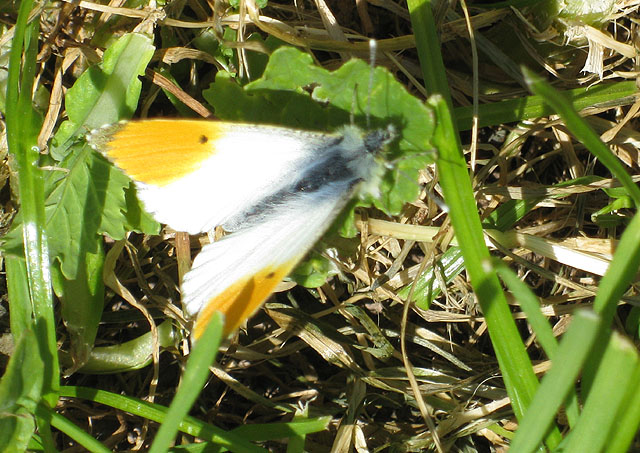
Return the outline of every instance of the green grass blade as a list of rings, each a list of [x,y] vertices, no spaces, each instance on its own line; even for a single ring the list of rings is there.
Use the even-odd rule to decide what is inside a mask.
[[[107,405],[162,424],[165,420],[168,412],[167,407],[138,399],[91,388],[75,386],[63,386],[59,395],[67,397],[81,398]],[[234,451],[257,453],[266,451],[248,442],[246,437],[235,434],[205,423],[192,417],[185,417],[180,426],[181,431],[197,437],[203,440],[209,441],[228,449],[233,447]]]
[[[618,302],[633,281],[640,266],[640,232],[640,214],[636,214],[623,233],[607,272],[600,281],[598,292],[594,301],[594,310],[602,315],[606,324],[609,325],[613,320]]]
[[[330,416],[319,417],[315,418],[299,418],[296,416],[292,422],[284,423],[271,423],[251,425],[242,425],[230,432],[236,435],[241,435],[243,439],[257,441],[273,439],[281,439],[291,437],[298,439],[302,439],[307,434],[325,430],[331,420]]]
[[[536,451],[544,440],[546,434],[553,423],[557,412],[574,384],[584,363],[587,359],[592,349],[598,331],[601,325],[601,319],[591,312],[583,311],[577,311],[571,325],[565,334],[555,355],[554,365],[545,376],[525,416],[522,420],[510,447],[511,450],[524,453]]]
[[[624,453],[630,451],[630,447],[634,439],[637,435],[640,424],[640,389],[637,387],[640,382],[640,365],[636,362],[635,374],[629,381],[636,384],[628,387],[626,397],[623,398],[624,403],[616,417],[617,423],[609,437],[610,442],[606,451],[612,453]]]
[[[640,205],[640,190],[633,181],[620,161],[600,139],[583,118],[579,116],[565,97],[535,73],[523,68],[529,86],[533,93],[541,97],[560,115],[571,132],[599,161],[603,163],[628,191],[628,195],[634,200],[636,206]]]
[[[106,447],[101,443],[65,417],[54,412],[50,412],[50,422],[52,427],[54,427],[64,433],[83,447],[88,451],[94,453],[107,453],[113,451]]]
[[[479,105],[479,127],[493,126],[505,123],[518,122],[526,119],[537,118],[558,113],[552,106],[548,104],[543,96],[531,96],[505,100],[493,103]],[[636,101],[637,89],[635,81],[624,81],[626,82],[606,83],[599,84],[585,88],[578,88],[561,92],[570,103],[573,109],[577,111],[590,107],[602,106],[613,103],[619,105],[630,104]],[[469,130],[472,126],[473,111],[471,105],[454,108],[455,119],[459,130]]]
[[[173,441],[183,420],[188,413],[205,384],[210,373],[209,366],[213,363],[222,339],[223,319],[220,313],[216,313],[208,325],[202,337],[198,339],[189,356],[180,385],[163,422],[155,437],[154,441],[149,451],[151,453],[158,453],[166,451]]]
[[[457,145],[457,135],[451,134],[451,129],[445,132],[444,127],[436,129],[435,141],[440,144],[438,166],[442,186],[450,211],[451,220],[464,257],[466,268],[486,319],[495,350],[516,415],[522,417],[536,389],[538,384],[524,346],[511,315],[505,296],[495,273],[488,273],[482,263],[489,261],[489,252],[485,245],[479,217],[468,213],[477,212],[470,183],[462,185],[461,181],[469,181],[464,161]],[[449,110],[443,101],[434,104],[440,121],[449,116]]]
[[[23,332],[33,327],[32,318],[32,310],[29,302],[30,298],[29,291],[28,278],[25,261],[22,257],[17,257],[10,255],[5,255],[5,266],[7,285],[7,293],[9,300],[13,302],[9,305],[10,313],[10,323],[11,331],[14,336],[14,341],[19,338],[21,332]]]
[[[610,433],[616,429],[619,422],[618,413],[624,414],[625,400],[629,389],[635,388],[636,392],[640,391],[640,384],[637,380],[638,358],[636,349],[631,342],[614,333],[608,342],[607,347],[597,370],[593,383],[590,387],[579,422],[568,436],[562,446],[569,452],[604,451],[608,442],[613,438]],[[561,361],[563,367],[568,365]],[[579,350],[572,353],[580,354]]]
[[[23,236],[30,300],[13,300],[10,305],[20,304],[33,310],[34,327],[39,343],[39,353],[44,366],[43,395],[51,406],[56,405],[59,382],[59,369],[51,287],[50,265],[45,226],[43,171],[38,166],[40,156],[36,144],[39,123],[32,106],[32,93],[38,47],[39,18],[28,24],[27,19],[32,6],[32,1],[25,1],[21,3],[11,51],[7,87],[7,139],[10,152],[14,157],[17,164],[21,211],[23,222]]]
[[[553,361],[557,355],[558,343],[549,322],[542,312],[537,298],[531,290],[512,270],[508,268],[504,262],[495,260],[496,269],[499,275],[513,294],[524,312],[526,313],[528,322],[536,336],[537,340],[542,347],[549,358]],[[577,395],[571,390],[568,400],[566,411],[568,420],[570,425],[575,424],[579,416]]]
[[[426,89],[429,94],[441,94],[447,101],[450,106],[451,104],[448,83],[444,66],[441,56],[440,44],[431,10],[432,6],[430,1],[424,0],[407,0],[409,11],[422,73]]]
[[[515,413],[520,419],[532,397],[538,384],[523,344],[513,320],[496,274],[486,271],[482,264],[489,259],[489,252],[485,245],[479,216],[470,214],[477,211],[457,131],[453,122],[450,106],[450,96],[429,2],[416,0],[408,1],[424,78],[430,92],[442,93],[444,98],[434,99],[431,103],[436,110],[437,126],[434,140],[439,152],[438,168],[445,199],[449,206],[452,223],[465,260],[466,268],[486,318],[493,343]]]
[[[522,310],[526,313],[528,322],[536,334],[537,340],[540,344],[549,358],[553,358],[557,351],[558,344],[551,327],[547,319],[542,312],[537,298],[525,283],[521,281],[519,277],[501,261],[494,261],[498,273],[516,298]]]

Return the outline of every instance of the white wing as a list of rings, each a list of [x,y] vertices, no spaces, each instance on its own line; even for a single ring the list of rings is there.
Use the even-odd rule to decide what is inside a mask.
[[[262,303],[273,291],[276,286],[304,256],[330,225],[347,200],[349,188],[343,184],[329,186],[310,195],[301,194],[286,204],[275,208],[259,223],[227,236],[216,242],[206,245],[194,260],[192,270],[185,275],[182,285],[182,297],[188,314],[198,317],[193,332],[196,338],[200,337],[214,311],[221,311],[225,316],[225,335],[236,329],[259,308]]]
[[[93,147],[101,152],[134,180],[138,190],[138,197],[159,222],[167,224],[177,231],[185,231],[192,234],[208,231],[219,225],[223,225],[239,213],[248,211],[266,197],[283,189],[314,159],[314,151],[336,140],[336,136],[276,127],[198,120],[161,119],[124,122],[97,130],[90,134],[89,141]]]

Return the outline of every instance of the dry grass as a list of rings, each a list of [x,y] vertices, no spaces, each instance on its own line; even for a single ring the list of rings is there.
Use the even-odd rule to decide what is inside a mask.
[[[362,213],[360,252],[339,264],[342,275],[311,291],[298,286],[276,294],[248,325],[225,343],[213,375],[191,414],[227,430],[243,424],[288,421],[299,408],[307,406],[311,416],[332,415],[328,431],[309,436],[307,451],[342,451],[419,450],[432,442],[403,367],[399,341],[404,304],[395,291],[414,281],[424,260],[430,265],[450,246],[453,235],[447,219],[430,194],[438,192],[436,169],[427,168],[422,175],[423,194],[396,219],[376,219],[376,212]],[[121,18],[111,31],[115,35],[137,30],[159,35],[162,29],[171,35],[173,46],[156,51],[156,64],[183,64],[193,83],[179,86],[155,72],[148,71],[139,112],[149,116],[167,115],[172,107],[157,97],[157,87],[169,89],[201,116],[209,114],[197,91],[218,64],[209,54],[191,48],[192,29],[223,26],[238,30],[237,50],[261,51],[261,44],[244,45],[251,33],[274,36],[290,44],[308,47],[320,65],[333,69],[352,56],[368,57],[364,37],[375,36],[383,53],[376,62],[387,67],[420,99],[425,93],[404,1],[324,1],[271,3],[258,13],[247,2],[244,22],[232,10],[220,9],[218,18],[206,2],[173,3],[169,9],[127,9],[114,2],[109,7],[89,2],[48,4],[42,20],[39,84],[51,92],[41,143],[45,143],[64,116],[64,93],[88,63],[95,63],[103,50],[91,43],[94,30],[112,14]],[[462,133],[472,171],[481,219],[487,217],[504,199],[542,199],[509,233],[490,232],[499,247],[494,253],[509,263],[535,292],[557,335],[563,332],[574,308],[590,305],[600,276],[610,261],[618,234],[593,223],[588,216],[610,202],[601,188],[611,184],[608,180],[560,189],[553,185],[587,175],[609,176],[555,116],[477,129],[478,142],[472,148],[470,130]],[[510,430],[516,426],[485,324],[464,271],[448,283],[438,274],[442,292],[427,311],[413,306],[407,321],[407,351],[422,394],[434,412],[433,422],[447,450],[500,451],[508,444],[501,429]],[[603,48],[604,64],[601,75],[580,73],[587,55],[584,46],[565,45],[563,35],[533,30],[509,8],[487,12],[471,11],[473,26],[513,59],[542,64],[559,89],[572,89],[611,80],[636,79],[633,41],[637,20],[636,3],[627,2],[627,9],[601,31],[589,29],[591,39]],[[125,249],[118,253],[113,275],[130,293],[129,299],[146,317],[111,293],[96,345],[116,344],[147,332],[150,320],[168,316],[180,321],[177,262],[190,259],[183,237],[167,230],[160,238],[132,234]],[[527,95],[523,87],[482,52],[475,73],[465,20],[444,15],[439,29],[454,102],[459,106],[472,105],[472,78],[480,78],[479,103],[484,104]],[[74,374],[64,382],[130,395],[169,405],[176,390],[187,345],[185,341],[161,353],[152,367],[109,376]],[[123,412],[71,399],[61,400],[58,411],[78,423],[115,451],[146,449],[157,427]],[[633,174],[638,168],[637,100],[626,98],[617,104],[585,111],[591,123]],[[512,308],[538,373],[544,373],[549,364],[528,328],[516,300]],[[11,173],[2,166],[4,220],[11,218],[16,202],[7,185]],[[81,449],[61,436],[58,447],[68,452]],[[271,443],[269,449],[284,452],[284,444]],[[5,24],[16,20],[12,13],[2,15]],[[523,50],[515,49],[515,42],[527,43]],[[384,283],[372,291],[370,286],[377,281]],[[64,327],[60,325],[59,338],[64,340]],[[391,269],[387,281],[379,278]],[[173,241],[183,240],[180,251]]]

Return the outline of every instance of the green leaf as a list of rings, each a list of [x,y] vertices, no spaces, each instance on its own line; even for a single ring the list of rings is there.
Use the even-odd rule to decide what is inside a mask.
[[[99,323],[104,307],[104,286],[102,275],[104,260],[104,254],[102,248],[102,238],[96,235],[94,239],[97,251],[95,253],[84,251],[78,258],[79,263],[76,277],[72,279],[67,279],[63,277],[59,266],[52,266],[52,273],[55,289],[61,301],[62,315],[69,337],[71,354],[73,358],[71,369],[66,370],[66,374],[70,374],[87,362],[95,341]]]
[[[132,33],[123,36],[106,50],[101,64],[91,67],[75,82],[74,86],[67,91],[65,105],[69,120],[62,124],[55,135],[51,150],[53,156],[58,160],[62,158],[72,143],[73,137],[104,125],[113,123],[123,118],[130,118],[136,110],[141,87],[141,83],[138,77],[142,75],[155,50],[150,38],[140,34]]]
[[[46,183],[46,189],[49,193],[46,200],[47,230],[51,255],[59,260],[64,277],[68,279],[77,279],[81,253],[97,253],[101,244],[95,240],[100,235],[105,234],[116,240],[123,239],[127,231],[135,230],[150,234],[157,234],[159,226],[151,217],[142,210],[134,192],[130,187],[131,183],[130,179],[89,147],[85,147],[71,153],[60,163],[59,168],[65,171],[51,172]],[[5,238],[4,250],[14,253],[21,249],[22,238],[17,228],[22,224],[18,217],[11,231]]]
[[[51,286],[50,259],[45,228],[44,173],[39,166],[41,156],[36,146],[39,119],[34,111],[32,95],[34,82],[37,78],[37,65],[39,26],[39,15],[29,20],[34,2],[26,0],[20,3],[20,10],[13,30],[14,36],[10,57],[7,84],[6,138],[9,151],[16,164],[20,199],[20,213],[24,220],[20,237],[23,238],[25,269],[17,269],[22,266],[19,260],[6,261],[13,269],[7,272],[7,277],[25,276],[28,283],[28,292],[24,292],[24,286],[11,282],[7,285],[12,297],[10,305],[19,304],[20,322],[27,321],[36,332],[39,359],[42,366],[42,399],[53,408],[58,400],[57,390],[59,386],[59,368]],[[47,424],[37,417],[39,430],[45,445],[50,447],[52,436]],[[20,331],[12,334],[20,335]]]
[[[151,331],[150,331],[132,340],[119,344],[97,347],[92,349],[88,360],[79,370],[80,373],[89,374],[112,374],[126,372],[143,368],[151,363],[152,359],[153,350],[155,346],[153,336]],[[164,348],[168,348],[174,345],[176,341],[174,328],[171,320],[166,320],[157,326],[158,340],[160,347]],[[66,355],[62,358],[67,359]]]
[[[371,128],[385,128],[389,123],[395,126],[399,136],[398,143],[392,145],[387,156],[394,168],[385,176],[381,189],[383,196],[377,200],[371,200],[377,207],[389,214],[397,214],[405,203],[416,199],[418,188],[416,181],[418,169],[433,160],[429,153],[433,148],[431,141],[434,125],[434,118],[431,110],[405,90],[386,69],[378,67],[373,73],[373,82],[370,87],[371,67],[361,60],[351,60],[335,71],[331,72],[315,65],[309,55],[291,47],[283,47],[273,53],[262,77],[243,88],[232,82],[227,74],[220,73],[209,89],[203,92],[203,96],[215,107],[216,115],[225,120],[275,124],[311,130],[331,131],[349,122],[353,113],[356,125],[365,126],[368,110],[371,118]]]
[[[35,411],[42,387],[42,380],[44,373],[43,362],[38,350],[37,340],[32,330],[25,330],[18,338],[4,375],[0,381],[0,444],[5,452],[24,452],[33,433],[36,426],[32,415]]]
[[[289,277],[299,284],[311,288],[315,288],[324,284],[328,278],[339,273],[338,269],[329,261],[314,251],[304,262],[297,266]]]
[[[74,358],[72,370],[83,365],[87,361],[94,342],[104,303],[104,286],[102,278],[102,269],[104,258],[101,235],[105,234],[117,240],[124,238],[127,231],[136,230],[156,235],[160,225],[142,210],[133,190],[129,178],[86,145],[69,153],[59,166],[63,171],[49,172],[45,190],[49,193],[46,202],[46,228],[51,256],[57,262],[52,268],[55,290],[62,302],[62,316],[70,336],[71,352]],[[6,251],[16,254],[22,253],[22,238],[21,217],[18,217],[10,233],[4,238]]]

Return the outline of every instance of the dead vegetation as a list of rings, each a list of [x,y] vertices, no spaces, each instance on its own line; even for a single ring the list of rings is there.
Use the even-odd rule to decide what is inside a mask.
[[[330,415],[329,430],[308,437],[306,451],[418,451],[431,447],[431,433],[419,411],[404,368],[400,345],[401,325],[406,322],[407,353],[423,397],[432,410],[434,425],[446,451],[501,451],[507,444],[505,433],[517,427],[480,310],[464,272],[451,271],[441,262],[434,274],[439,294],[429,308],[413,306],[406,321],[403,317],[404,298],[397,293],[433,265],[456,243],[446,215],[439,206],[437,171],[433,166],[422,171],[422,196],[392,220],[372,211],[359,213],[360,249],[347,259],[335,262],[341,273],[314,290],[288,284],[221,349],[217,365],[191,414],[226,430],[245,424],[289,421],[304,407],[310,416]],[[199,92],[222,67],[220,59],[191,45],[201,29],[213,30],[224,52],[235,52],[238,78],[246,77],[245,57],[268,50],[264,40],[252,40],[256,34],[310,50],[319,65],[332,69],[352,57],[368,58],[366,38],[376,37],[380,51],[375,64],[384,65],[418,98],[427,98],[405,2],[386,0],[323,1],[271,2],[262,10],[249,0],[234,9],[220,2],[172,2],[164,8],[129,8],[112,1],[109,6],[86,1],[42,4],[38,85],[49,92],[41,138],[42,149],[63,117],[65,91],[88,65],[98,62],[105,45],[113,37],[133,31],[154,34],[158,49],[145,79],[138,114],[151,117],[174,113],[158,88],[167,89],[202,117],[210,113]],[[606,170],[572,137],[557,116],[520,117],[494,124],[484,124],[482,118],[473,134],[471,122],[460,125],[481,218],[485,219],[506,200],[535,200],[535,208],[505,232],[489,230],[486,237],[496,256],[507,262],[534,291],[557,336],[563,332],[574,309],[591,305],[600,276],[605,272],[628,215],[623,205],[605,211],[613,199],[604,190],[616,185]],[[509,69],[523,63],[548,76],[558,89],[566,90],[636,79],[636,2],[627,1],[604,26],[583,26],[583,38],[569,41],[556,22],[541,30],[526,9],[476,9],[468,3],[475,39],[472,43],[460,7],[437,10],[438,28],[453,98],[459,115],[472,111],[474,78],[478,81],[477,102],[482,106],[507,99],[522,99],[529,93]],[[184,237],[166,230],[158,238],[132,234],[114,262],[114,275],[136,304],[134,308],[110,291],[96,346],[117,344],[139,336],[166,316],[181,321],[177,262],[191,259]],[[153,366],[113,375],[72,374],[64,382],[129,395],[168,405],[179,383],[183,355],[189,349],[185,340],[155,356]],[[129,414],[74,399],[62,399],[57,409],[115,451],[146,449],[157,427]],[[627,96],[583,108],[581,112],[633,175],[638,168],[637,98]],[[550,366],[515,299],[511,309],[539,375]],[[11,218],[16,203],[7,185],[11,174],[4,165],[3,218]],[[6,26],[0,43],[9,42],[14,13],[8,9],[1,17]],[[177,83],[158,70],[180,64],[182,79]],[[80,449],[61,435],[58,446],[67,452]],[[477,72],[473,71],[472,45],[478,48]],[[265,446],[274,451],[284,451],[286,446],[275,442]],[[581,178],[585,182],[564,187],[558,184]],[[65,343],[64,326],[60,325],[59,338]],[[508,65],[495,63],[506,56]]]

